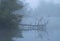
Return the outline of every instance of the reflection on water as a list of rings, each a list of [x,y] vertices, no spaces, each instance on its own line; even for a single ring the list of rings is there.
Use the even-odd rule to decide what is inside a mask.
[[[43,40],[39,38],[42,38],[38,35],[37,31],[23,31],[23,34],[24,38],[19,38],[15,40],[18,41],[38,41]]]
[[[23,31],[23,34],[24,38],[18,38],[14,40],[19,41],[60,41],[59,37],[60,39],[60,27],[59,23],[60,25],[60,20],[58,16],[58,18],[56,17],[51,17],[50,20],[50,22],[47,27],[48,35],[47,34],[43,32],[43,34],[41,31],[41,33],[43,37],[42,39],[40,35],[39,37],[40,34],[36,31]]]

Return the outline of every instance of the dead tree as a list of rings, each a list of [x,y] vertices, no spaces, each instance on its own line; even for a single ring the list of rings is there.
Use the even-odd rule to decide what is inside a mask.
[[[47,28],[46,27],[49,21],[48,22],[48,19],[46,23],[45,21],[43,25],[41,22],[43,19],[43,17],[42,17],[37,21],[35,22],[38,22],[33,25],[31,24],[18,24],[23,27],[20,29],[23,31],[29,31],[34,30],[32,31],[37,31],[38,35],[41,37],[43,37],[40,32],[43,32],[48,33],[47,30]]]

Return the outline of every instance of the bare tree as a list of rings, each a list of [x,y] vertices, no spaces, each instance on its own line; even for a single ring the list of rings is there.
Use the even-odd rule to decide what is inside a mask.
[[[36,20],[34,25],[32,24],[20,24],[18,25],[22,26],[21,30],[26,31],[31,31],[32,30],[37,31],[38,35],[42,38],[43,37],[41,32],[45,32],[47,34],[48,33],[47,30],[46,26],[47,26],[49,21],[48,19],[45,23],[43,20],[43,17],[41,17],[37,22]],[[45,24],[42,24],[42,20],[44,23]],[[30,16],[29,18],[31,18]]]

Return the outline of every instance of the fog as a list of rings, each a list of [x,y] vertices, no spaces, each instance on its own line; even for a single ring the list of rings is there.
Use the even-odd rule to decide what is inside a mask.
[[[24,38],[18,38],[14,40],[19,41],[60,41],[60,1],[58,0],[32,0],[34,1],[30,0],[28,1],[26,0],[26,4],[27,2],[28,4],[25,9],[24,7],[23,10],[25,14],[23,15],[25,15],[23,19],[22,18],[22,23],[29,24],[35,24],[36,20],[37,22],[42,16],[43,18],[43,24],[44,22],[44,21],[49,20],[49,21],[46,27],[47,29],[48,35],[44,32],[43,32],[40,34],[44,37],[42,39],[36,31],[23,31],[23,34]],[[22,13],[22,12],[21,11],[21,13]]]

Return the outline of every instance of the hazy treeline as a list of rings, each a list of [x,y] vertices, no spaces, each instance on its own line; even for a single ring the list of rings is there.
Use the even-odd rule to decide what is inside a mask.
[[[23,8],[23,5],[21,4],[17,4],[17,1],[19,0],[0,0],[0,41],[12,41],[12,37],[19,37],[18,35],[18,31],[19,29],[18,25],[20,22],[23,16],[21,15],[11,13],[19,9],[21,9]],[[21,32],[20,30],[20,38],[21,36],[22,38]],[[22,3],[21,0],[20,3]]]

